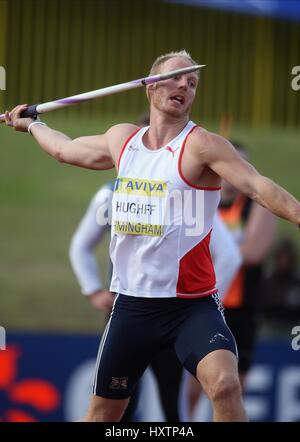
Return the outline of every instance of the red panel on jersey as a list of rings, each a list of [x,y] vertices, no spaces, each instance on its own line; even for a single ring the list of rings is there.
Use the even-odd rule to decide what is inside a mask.
[[[211,231],[207,236],[184,256],[180,259],[179,273],[177,285],[177,296],[183,294],[197,295],[201,296],[206,292],[214,291],[216,282],[214,269],[209,248]],[[205,293],[208,295],[211,293]]]

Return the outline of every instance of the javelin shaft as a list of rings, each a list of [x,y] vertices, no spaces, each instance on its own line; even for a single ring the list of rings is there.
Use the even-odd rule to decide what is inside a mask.
[[[195,65],[172,71],[162,74],[158,74],[108,87],[84,93],[53,101],[29,106],[26,110],[22,112],[21,117],[35,117],[40,114],[61,108],[84,102],[116,93],[136,88],[174,77],[196,71],[206,65]],[[0,114],[0,123],[5,121],[4,114]]]

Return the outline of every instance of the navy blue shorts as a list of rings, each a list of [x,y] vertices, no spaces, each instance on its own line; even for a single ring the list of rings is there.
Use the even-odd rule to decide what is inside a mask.
[[[130,397],[138,381],[153,358],[161,351],[169,347],[174,348],[181,363],[192,375],[196,376],[196,369],[199,361],[209,353],[218,349],[227,349],[237,355],[235,340],[224,319],[223,309],[217,294],[195,299],[167,298],[140,298],[119,294],[116,299],[111,315],[101,339],[97,360],[93,394],[112,399],[124,399]]]

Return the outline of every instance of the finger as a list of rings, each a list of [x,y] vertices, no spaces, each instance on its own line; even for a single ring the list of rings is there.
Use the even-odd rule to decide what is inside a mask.
[[[7,111],[5,111],[5,121],[6,125],[11,126],[12,126],[11,118],[10,117],[10,113]]]
[[[10,114],[11,119],[15,119],[20,118],[20,114],[27,108],[27,105],[25,104],[21,104],[23,105],[18,105],[14,107]]]
[[[10,120],[9,117],[9,113],[6,109],[4,116],[5,122],[7,125]]]
[[[21,118],[21,114],[26,108],[27,110],[28,105],[26,104],[22,104],[24,105],[20,105],[15,108],[14,113],[14,117],[17,118]]]

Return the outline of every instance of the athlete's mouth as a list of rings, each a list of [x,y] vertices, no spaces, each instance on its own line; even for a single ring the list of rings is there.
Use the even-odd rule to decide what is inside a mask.
[[[176,95],[171,96],[170,99],[171,100],[174,102],[181,104],[185,103],[184,102],[184,97],[181,95],[176,94]]]

